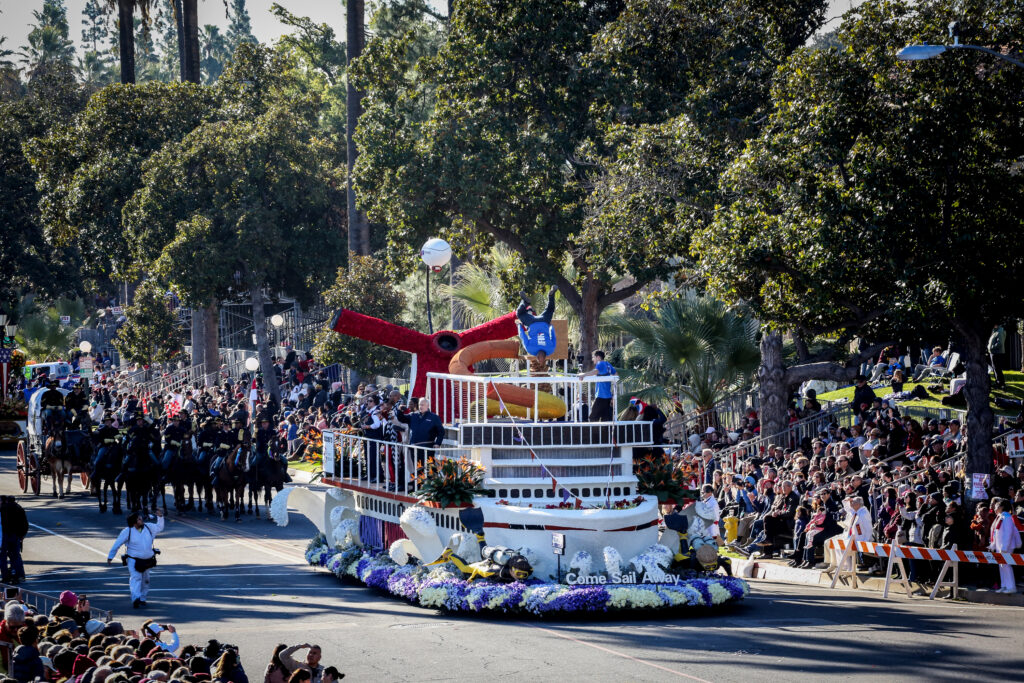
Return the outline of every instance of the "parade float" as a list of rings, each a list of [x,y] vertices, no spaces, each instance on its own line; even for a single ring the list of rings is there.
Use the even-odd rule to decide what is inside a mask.
[[[744,580],[714,572],[721,564],[712,530],[711,510],[673,476],[667,459],[649,459],[641,481],[634,472],[634,454],[652,451],[651,423],[638,421],[587,422],[584,412],[600,381],[617,393],[616,377],[581,376],[545,369],[567,358],[564,327],[553,321],[545,339],[544,363],[501,373],[478,372],[481,361],[534,355],[514,312],[464,332],[442,331],[429,335],[343,309],[332,322],[335,331],[413,353],[411,396],[426,396],[445,427],[441,446],[421,446],[367,437],[348,430],[323,432],[324,492],[293,486],[275,497],[270,513],[280,525],[288,524],[288,507],[310,518],[320,532],[307,548],[306,559],[314,566],[426,607],[453,611],[534,614],[718,607],[742,599],[750,589]],[[649,472],[655,460],[670,473]]]

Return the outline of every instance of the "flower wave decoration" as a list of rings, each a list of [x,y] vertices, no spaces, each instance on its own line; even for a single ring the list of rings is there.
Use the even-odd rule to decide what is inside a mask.
[[[552,614],[615,612],[629,610],[677,610],[685,608],[713,608],[741,600],[749,594],[749,584],[740,578],[709,574],[672,584],[627,584],[573,585],[546,583],[534,578],[524,582],[500,583],[481,578],[469,583],[456,567],[449,563],[432,566],[399,565],[391,559],[388,551],[368,550],[353,544],[344,547],[330,546],[323,534],[311,540],[306,552],[307,562],[312,566],[325,568],[340,579],[355,579],[368,586],[424,607],[455,612],[488,613],[509,613],[540,616]]]

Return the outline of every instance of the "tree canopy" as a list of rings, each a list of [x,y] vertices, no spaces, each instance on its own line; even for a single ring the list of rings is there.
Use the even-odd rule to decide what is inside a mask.
[[[357,137],[361,152],[355,172],[360,198],[372,218],[388,225],[392,257],[408,256],[427,236],[448,236],[461,251],[476,251],[500,241],[518,253],[525,278],[555,284],[582,320],[582,345],[594,345],[599,311],[638,292],[645,284],[676,269],[673,257],[687,250],[686,235],[666,219],[675,212],[664,210],[659,218],[638,221],[614,216],[630,200],[614,197],[621,189],[614,176],[619,151],[630,146],[634,128],[685,115],[707,127],[706,134],[731,130],[763,109],[764,90],[759,81],[820,23],[823,2],[770,3],[749,20],[747,3],[643,2],[532,0],[510,4],[487,0],[460,1],[446,40],[432,57],[415,55],[411,35],[374,40],[355,68],[367,95]],[[732,65],[736,76],[708,83],[707,70],[719,63]],[[702,192],[716,186],[714,173],[700,178]],[[570,281],[562,273],[568,255],[576,277]],[[420,120],[412,114],[425,110],[428,115]],[[732,20],[743,20],[731,33]],[[758,19],[770,26],[759,31]]]
[[[986,472],[991,463],[986,451],[992,416],[988,406],[987,339],[994,323],[1024,315],[1024,307],[1015,287],[1024,257],[1019,238],[1024,214],[1024,178],[1018,170],[1024,154],[1024,70],[963,49],[926,62],[898,62],[895,54],[906,45],[943,39],[947,24],[956,19],[969,31],[963,41],[1020,53],[1024,20],[1019,13],[1009,16],[1003,3],[962,2],[955,12],[947,3],[870,0],[849,14],[837,33],[838,47],[798,50],[779,73],[773,91],[774,108],[766,126],[724,176],[723,187],[732,196],[694,243],[712,288],[727,299],[749,301],[759,316],[780,326],[822,330],[916,327],[924,336],[955,333],[967,366],[972,462]]]

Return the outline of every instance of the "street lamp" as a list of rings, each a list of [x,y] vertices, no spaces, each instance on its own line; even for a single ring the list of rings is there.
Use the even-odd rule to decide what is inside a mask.
[[[244,367],[250,372],[254,372],[258,369],[260,364],[258,358],[254,357],[247,357],[244,363]]]
[[[284,325],[285,319],[281,314],[275,314],[269,319],[274,328],[275,336],[275,347],[280,347],[280,328]]]
[[[450,245],[445,240],[438,238],[432,238],[425,243],[421,249],[421,258],[427,267],[426,283],[427,312],[429,333],[433,333],[431,306],[430,299],[430,271],[439,272],[444,265],[449,263],[452,254]]]
[[[953,41],[953,45],[932,45],[925,43],[905,47],[897,55],[898,59],[906,61],[915,61],[935,58],[950,50],[959,49],[965,49],[978,51],[986,53],[1013,64],[1024,69],[1024,62],[1012,58],[995,50],[986,47],[964,44],[960,43],[958,22],[952,22],[949,26],[949,33]]]

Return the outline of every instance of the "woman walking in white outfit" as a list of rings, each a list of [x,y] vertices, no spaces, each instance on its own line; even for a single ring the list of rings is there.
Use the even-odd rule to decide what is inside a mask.
[[[122,530],[108,554],[108,565],[112,562],[119,548],[124,546],[130,577],[129,585],[134,608],[145,607],[150,583],[150,570],[156,563],[153,545],[155,538],[164,528],[164,520],[162,511],[156,510],[157,519],[156,523],[146,523],[138,512],[133,512],[127,516],[127,527]]]

